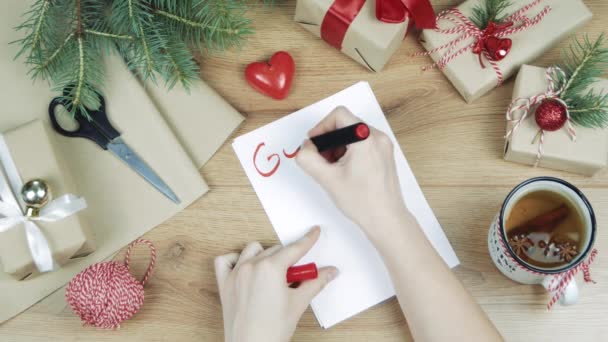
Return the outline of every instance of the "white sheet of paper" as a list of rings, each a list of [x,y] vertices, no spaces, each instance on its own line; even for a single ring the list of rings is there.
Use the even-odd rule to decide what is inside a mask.
[[[297,166],[294,159],[285,156],[284,151],[288,154],[296,149],[306,137],[306,133],[337,106],[343,105],[368,124],[388,134],[395,144],[395,157],[402,190],[406,204],[423,228],[429,240],[450,267],[458,265],[459,261],[424,196],[368,83],[360,82],[330,97],[249,133],[235,139],[233,147],[282,244],[289,244],[305,234],[313,225],[320,225],[322,229],[321,239],[300,262],[316,262],[319,267],[334,265],[341,271],[339,277],[327,286],[313,301],[311,306],[321,326],[328,328],[393,296],[395,292],[387,271],[379,254],[358,226],[344,216],[321,187]],[[278,163],[278,167],[272,176],[264,177],[256,170],[256,166],[263,173],[270,172]],[[254,164],[254,155],[259,146],[259,150]]]

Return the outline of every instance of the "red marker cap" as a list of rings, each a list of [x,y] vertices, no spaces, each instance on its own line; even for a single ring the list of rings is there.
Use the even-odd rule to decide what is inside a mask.
[[[287,283],[293,283],[300,282],[306,280],[316,279],[318,276],[318,272],[317,267],[315,263],[307,264],[289,267],[287,271],[286,277]]]
[[[364,140],[368,138],[370,134],[370,129],[366,123],[356,123],[351,125],[313,137],[310,139],[315,145],[318,151],[322,152],[344,146]]]
[[[355,133],[358,138],[362,140],[366,139],[369,137],[370,131],[368,125],[361,123],[360,125],[359,123],[355,130]]]

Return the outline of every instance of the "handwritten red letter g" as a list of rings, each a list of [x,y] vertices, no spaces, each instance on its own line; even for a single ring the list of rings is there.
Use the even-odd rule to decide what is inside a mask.
[[[255,168],[260,175],[264,177],[269,177],[273,175],[277,170],[280,164],[280,157],[279,155],[275,153],[268,156],[267,159],[270,162],[272,158],[276,158],[276,164],[270,171],[266,172],[261,171],[258,166],[256,161],[257,159],[258,152],[259,152],[261,148],[265,146],[265,142],[261,142],[257,147],[254,153],[253,158],[253,164]]]

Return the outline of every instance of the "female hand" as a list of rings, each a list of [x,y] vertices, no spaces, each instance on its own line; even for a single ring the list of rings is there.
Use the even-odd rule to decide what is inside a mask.
[[[345,215],[358,224],[370,235],[377,230],[374,226],[379,224],[387,217],[402,217],[406,212],[397,175],[392,142],[386,134],[370,126],[370,135],[366,140],[349,145],[345,148],[320,154],[313,143],[309,140],[305,140],[297,156],[297,164],[325,189]],[[310,137],[316,136],[360,122],[362,121],[344,107],[338,107],[309,132]]]
[[[428,240],[414,217],[406,209],[401,192],[396,167],[392,142],[386,134],[370,127],[370,135],[367,140],[348,145],[347,148],[320,154],[312,142],[306,141],[296,157],[301,168],[311,176],[327,191],[344,214],[360,225],[380,253],[391,277],[400,304],[415,340],[426,341],[464,340],[471,341],[502,341],[500,335],[484,313],[443,261]],[[309,132],[309,136],[315,136],[360,122],[360,120],[343,107],[338,107]]]
[[[215,269],[223,312],[225,339],[228,342],[261,341],[289,341],[295,330],[298,322],[313,298],[322,290],[324,286],[337,276],[338,270],[333,267],[320,268],[318,279],[303,282],[298,288],[290,288],[286,282],[286,273],[288,268],[300,260],[312,247],[319,238],[320,230],[317,226],[298,241],[284,248],[279,245],[264,250],[258,242],[249,243],[241,254],[233,253],[217,257],[215,261]]]

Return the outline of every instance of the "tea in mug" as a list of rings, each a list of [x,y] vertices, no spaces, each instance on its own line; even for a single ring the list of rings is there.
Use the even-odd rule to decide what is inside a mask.
[[[515,254],[523,261],[535,267],[549,269],[564,266],[576,259],[579,253],[581,253],[586,236],[585,219],[575,205],[566,197],[556,192],[545,190],[539,190],[525,195],[514,204],[506,220],[505,229],[509,245]]]

